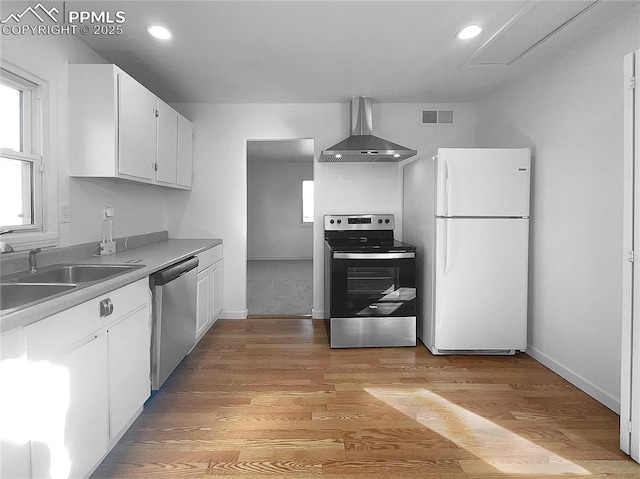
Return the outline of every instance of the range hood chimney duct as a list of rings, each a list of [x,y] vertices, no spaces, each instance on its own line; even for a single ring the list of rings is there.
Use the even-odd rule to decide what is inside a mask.
[[[372,135],[372,99],[368,97],[352,97],[351,102],[350,116],[351,130],[351,136],[322,152],[319,158],[319,162],[398,162],[416,155],[417,151],[412,150]]]

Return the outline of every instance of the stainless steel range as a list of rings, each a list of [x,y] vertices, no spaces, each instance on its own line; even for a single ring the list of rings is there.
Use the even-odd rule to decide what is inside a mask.
[[[332,348],[406,346],[416,346],[416,294],[415,271],[415,247],[394,239],[394,216],[389,214],[377,215],[324,215],[325,244],[325,310],[328,314],[330,344]]]

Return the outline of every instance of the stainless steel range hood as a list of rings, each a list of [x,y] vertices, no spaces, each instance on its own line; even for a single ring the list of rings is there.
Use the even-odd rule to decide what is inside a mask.
[[[417,151],[409,149],[399,145],[372,135],[372,102],[370,97],[352,97],[351,102],[351,136],[322,152],[319,158],[319,162],[398,162],[416,155]]]

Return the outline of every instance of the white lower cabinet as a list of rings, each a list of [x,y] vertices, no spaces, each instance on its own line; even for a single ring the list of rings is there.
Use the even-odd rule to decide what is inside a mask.
[[[5,375],[7,365],[20,371],[20,381],[15,381],[8,403],[24,434],[23,439],[31,443],[30,459],[31,475],[15,476],[39,478],[59,477],[82,478],[91,474],[142,408],[150,393],[150,297],[147,277],[27,326],[23,330],[26,356],[17,362],[2,363]],[[8,462],[2,473],[17,466]],[[1,411],[7,406],[0,401]]]
[[[197,308],[196,341],[199,341],[206,332],[216,321],[222,309],[222,286],[223,276],[222,245],[218,245],[197,255],[199,260],[197,279]]]
[[[210,325],[211,319],[211,280],[210,268],[208,267],[197,273],[197,292],[196,315],[196,337],[199,338],[204,334]]]
[[[211,284],[212,290],[212,308],[211,316],[214,324],[222,310],[223,288],[223,263],[221,259],[211,266],[211,274],[212,280]]]
[[[25,354],[24,328],[17,328],[1,333],[0,338],[0,478],[19,478],[30,477],[30,445],[28,433],[24,428],[23,416],[30,417],[30,408],[25,407],[25,402],[28,398],[28,391],[22,391],[26,394],[14,394],[24,383],[24,373],[22,369],[26,361]]]
[[[102,334],[91,339],[85,344],[56,359],[49,360],[47,365],[43,365],[42,374],[47,376],[41,378],[49,387],[43,390],[43,400],[40,408],[35,411],[42,428],[38,437],[32,437],[32,477],[37,478],[59,477],[82,478],[106,455],[108,448],[108,429],[109,413],[107,397],[107,342],[106,335]]]
[[[107,330],[108,344],[108,370],[110,425],[110,439],[117,439],[124,428],[148,398],[150,394],[150,330],[148,308],[143,308]]]

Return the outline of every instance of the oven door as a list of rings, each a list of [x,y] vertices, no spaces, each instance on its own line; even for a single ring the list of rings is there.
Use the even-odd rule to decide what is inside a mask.
[[[331,262],[330,318],[341,318],[416,317],[415,252],[351,253],[334,252]]]

